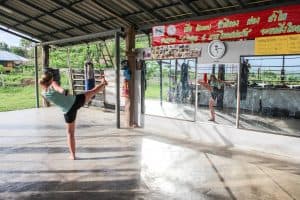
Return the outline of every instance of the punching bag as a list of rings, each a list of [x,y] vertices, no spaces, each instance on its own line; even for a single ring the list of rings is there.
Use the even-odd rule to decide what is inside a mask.
[[[217,102],[216,106],[221,109],[223,108],[223,104],[224,92],[224,86],[222,83],[220,88],[218,88],[218,91]],[[225,80],[225,66],[224,64],[220,64],[218,67],[218,80],[223,81]]]
[[[85,82],[85,89],[86,91],[89,90],[93,89],[95,87],[95,83],[94,68],[93,64],[91,60],[87,60],[84,65]]]
[[[244,60],[241,66],[240,73],[240,100],[245,100],[247,96],[248,81],[249,71],[250,66],[248,62],[248,60]]]
[[[181,66],[181,81],[182,91],[181,89],[182,93],[181,94],[182,100],[187,98],[188,96],[189,89],[188,82],[188,65],[185,63],[184,62]]]

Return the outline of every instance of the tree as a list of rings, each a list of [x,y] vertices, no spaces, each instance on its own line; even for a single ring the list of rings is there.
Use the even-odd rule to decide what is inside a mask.
[[[0,42],[0,50],[10,51],[9,50],[8,45],[4,42]]]
[[[20,46],[27,50],[31,49],[32,47],[32,42],[30,41],[25,39],[21,39],[20,42]]]
[[[11,47],[10,50],[12,52],[20,56],[21,56],[25,57],[26,55],[26,50],[22,49],[24,48],[18,47]]]
[[[21,48],[25,51],[25,55],[23,56],[28,57],[33,57],[33,50],[32,46],[33,48],[33,43],[30,41],[25,39],[21,39],[20,42],[20,44]]]

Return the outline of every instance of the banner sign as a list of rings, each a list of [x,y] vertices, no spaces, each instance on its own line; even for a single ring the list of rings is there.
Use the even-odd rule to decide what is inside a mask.
[[[193,58],[200,57],[201,55],[201,48],[199,48],[191,47],[190,45],[186,44],[185,45],[181,44],[179,45],[170,45],[158,46],[150,48],[143,49],[142,55],[142,59],[144,60],[159,59],[174,59],[179,58],[177,59],[184,58]]]
[[[293,34],[300,33],[300,4],[294,5],[280,7],[247,13],[230,15],[223,17],[214,18],[207,20],[190,21],[173,24],[152,27],[152,46],[192,43],[208,42],[212,40],[228,40],[251,39],[258,37],[287,34]]]
[[[300,34],[293,35],[277,36],[262,37],[256,38],[255,39],[255,55],[268,55],[289,54],[299,54],[300,52]]]

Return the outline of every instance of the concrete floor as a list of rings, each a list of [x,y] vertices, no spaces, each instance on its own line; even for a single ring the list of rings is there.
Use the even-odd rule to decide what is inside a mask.
[[[300,199],[300,161],[258,153],[254,154],[248,151],[235,148],[226,148],[204,144],[195,139],[196,135],[189,135],[190,140],[181,139],[174,136],[182,130],[176,129],[167,135],[159,130],[161,119],[152,117],[144,129],[115,129],[115,117],[113,113],[90,108],[82,108],[78,114],[78,120],[76,137],[77,141],[77,154],[78,160],[72,161],[68,159],[68,152],[62,114],[57,108],[44,108],[0,113],[0,199],[49,199],[54,200],[61,199],[65,200],[72,199],[96,199],[153,200],[180,199],[187,200],[208,199],[235,199],[248,200],[257,199],[271,200]],[[157,132],[153,132],[155,128]]]

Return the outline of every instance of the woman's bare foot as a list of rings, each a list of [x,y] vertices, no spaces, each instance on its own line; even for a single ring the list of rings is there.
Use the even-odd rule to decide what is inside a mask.
[[[75,155],[70,155],[69,158],[71,160],[76,160],[76,159]]]

